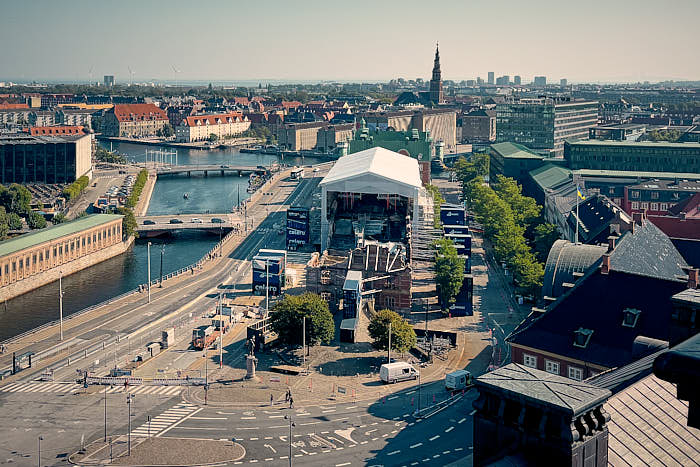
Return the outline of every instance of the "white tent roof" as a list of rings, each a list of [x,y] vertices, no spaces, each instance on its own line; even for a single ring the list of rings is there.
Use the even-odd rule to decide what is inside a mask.
[[[328,191],[380,194],[398,194],[411,198],[415,196],[416,191],[422,187],[418,162],[416,159],[379,147],[375,147],[339,158],[327,175],[320,183]]]

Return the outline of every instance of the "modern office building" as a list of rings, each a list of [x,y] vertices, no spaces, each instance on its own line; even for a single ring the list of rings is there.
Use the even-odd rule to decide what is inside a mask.
[[[546,85],[546,77],[544,76],[535,76],[534,79],[533,85],[536,87],[545,87]]]
[[[90,178],[92,171],[92,165],[91,161],[92,147],[90,135],[51,136],[12,135],[0,137],[0,183],[4,184],[15,183],[71,183],[81,176],[86,175]]]
[[[567,141],[565,145],[564,156],[572,170],[580,169],[650,172],[700,173],[700,143],[641,142],[587,140],[589,141]]]
[[[488,72],[488,77],[487,84],[491,84],[491,85],[495,84],[494,77],[494,72]]]
[[[530,98],[520,99],[514,98],[496,106],[496,141],[519,143],[530,149],[547,156],[560,157],[564,156],[564,140],[569,139],[589,139],[589,130],[597,124],[598,112],[598,103],[594,101],[579,101],[568,98],[559,99],[549,98]]]
[[[169,121],[167,115],[164,110],[153,104],[116,104],[112,109],[106,112],[103,123],[103,134],[106,136],[129,137],[154,137]]]
[[[104,75],[104,86],[107,87],[113,87],[115,83],[115,79],[113,75]]]
[[[521,85],[522,83],[522,81],[521,76],[517,75],[515,75],[513,79],[513,84],[516,85]]]
[[[568,85],[568,80],[564,78],[563,78],[561,79],[560,80],[560,87],[567,87]]]
[[[458,125],[461,129],[461,135],[460,142],[464,143],[485,142],[494,142],[496,138],[496,112],[492,110],[478,109],[469,112],[458,117]]]

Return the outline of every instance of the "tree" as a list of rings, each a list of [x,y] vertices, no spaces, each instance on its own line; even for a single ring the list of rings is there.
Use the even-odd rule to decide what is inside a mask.
[[[212,143],[216,142],[218,140],[218,136],[216,134],[212,133],[211,133],[208,138],[208,141]]]
[[[0,206],[0,241],[5,240],[7,237],[9,230],[7,215],[4,207]]]
[[[376,349],[383,350],[388,350],[389,341],[389,323],[391,323],[391,349],[401,352],[406,352],[415,346],[416,342],[416,335],[412,326],[403,318],[397,313],[387,309],[379,311],[372,317],[368,326],[368,332],[373,341],[372,344]]]
[[[124,216],[122,221],[123,223],[122,228],[123,236],[128,237],[132,236],[138,237],[137,224],[133,211],[127,207],[120,207],[118,210],[119,214]]]
[[[303,318],[306,317],[306,345],[317,345],[321,343],[330,343],[336,333],[332,315],[327,304],[319,295],[307,292],[300,295],[287,295],[275,304],[270,315],[270,323],[272,328],[278,335],[280,342],[287,345],[301,345],[302,341]]]
[[[441,224],[440,218],[440,214],[441,204],[445,203],[445,199],[436,186],[431,184],[427,184],[425,188],[428,193],[432,196],[434,204],[433,213],[434,211],[434,219],[433,223],[435,228],[440,228]]]
[[[513,258],[511,262],[511,268],[513,271],[513,276],[519,292],[525,295],[531,295],[535,297],[539,296],[542,286],[542,281],[544,273],[544,269],[542,264],[536,261],[535,257],[529,251]]]
[[[448,307],[454,300],[462,285],[464,276],[465,260],[459,256],[455,247],[452,241],[445,238],[440,238],[436,243],[435,278],[440,302],[444,308]]]
[[[161,131],[161,135],[164,137],[170,137],[174,135],[174,130],[172,126],[168,123],[166,123],[163,127]]]
[[[478,177],[482,178],[489,173],[490,160],[488,154],[484,153],[476,153],[471,156],[470,160],[468,160],[462,156],[460,156],[453,166],[457,177],[463,186],[478,178]]]
[[[545,262],[553,244],[556,240],[560,238],[560,234],[556,225],[548,223],[542,223],[534,227],[534,248],[537,259],[541,262]]]
[[[31,194],[27,188],[19,184],[13,183],[7,189],[0,184],[0,205],[4,206],[8,213],[14,213],[21,216],[25,216],[29,214],[30,210]]]
[[[12,230],[20,230],[23,228],[22,221],[21,217],[16,213],[12,212],[9,212],[6,217],[7,217],[7,221],[9,229]]]
[[[43,215],[42,215],[37,212],[30,212],[27,218],[27,225],[32,229],[39,229],[46,228],[47,224],[46,220]]]
[[[539,216],[541,208],[533,198],[522,195],[522,188],[514,179],[498,175],[494,189],[497,195],[506,202],[510,206],[515,222],[519,225],[524,225],[529,223]]]
[[[58,213],[54,215],[51,221],[54,225],[63,223],[67,221],[67,217],[62,213]]]

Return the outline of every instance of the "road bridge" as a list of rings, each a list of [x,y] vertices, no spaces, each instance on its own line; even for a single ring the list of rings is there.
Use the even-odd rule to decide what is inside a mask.
[[[268,169],[260,166],[238,166],[222,164],[220,165],[192,165],[170,166],[160,166],[155,169],[158,176],[182,174],[190,176],[194,173],[202,173],[206,177],[210,173],[220,173],[222,176],[226,174],[240,175],[254,173],[258,173],[263,174],[269,171]]]
[[[148,237],[156,236],[178,230],[203,230],[216,233],[221,231],[226,232],[235,228],[243,228],[243,220],[239,214],[223,213],[208,213],[206,214],[185,214],[169,215],[147,216],[137,217],[137,230],[140,235]]]

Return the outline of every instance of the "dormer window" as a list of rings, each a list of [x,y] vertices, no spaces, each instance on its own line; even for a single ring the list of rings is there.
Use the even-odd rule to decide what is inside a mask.
[[[593,330],[583,328],[579,328],[578,330],[574,332],[574,339],[573,346],[581,348],[586,348],[588,344],[593,333]]]
[[[641,310],[629,308],[626,308],[623,312],[623,317],[622,326],[627,327],[634,328],[638,321],[640,313],[641,315]]]

